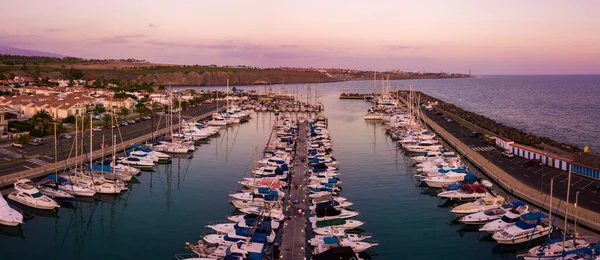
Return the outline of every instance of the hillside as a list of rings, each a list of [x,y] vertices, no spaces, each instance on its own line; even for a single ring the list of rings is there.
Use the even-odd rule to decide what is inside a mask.
[[[30,57],[6,55],[0,55],[0,77],[9,78],[16,76],[24,76],[33,78],[70,79],[70,75],[83,75],[83,79],[92,80],[134,81],[168,85],[208,86],[217,85],[226,85],[228,78],[231,85],[273,84],[284,83],[311,83],[353,80],[371,80],[373,72],[354,70],[330,69],[325,72],[314,69],[290,68],[256,68],[243,66],[229,67],[220,67],[213,65],[184,65],[156,64],[134,59],[118,60],[90,60],[68,57],[62,58],[40,57]],[[420,74],[419,73],[384,73],[384,75],[390,75],[390,79],[450,78],[457,77],[465,77],[465,75],[451,75],[435,73]],[[71,73],[74,69],[82,73]]]

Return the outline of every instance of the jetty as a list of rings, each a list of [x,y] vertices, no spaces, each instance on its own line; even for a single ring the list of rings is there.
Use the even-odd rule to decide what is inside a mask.
[[[426,125],[440,137],[459,154],[470,162],[474,166],[511,196],[522,199],[530,204],[543,209],[548,207],[547,193],[541,190],[532,187],[521,181],[515,177],[518,172],[514,167],[509,170],[498,165],[488,157],[486,157],[461,140],[442,125],[436,122],[424,112],[421,116]],[[583,207],[577,207],[579,219],[578,223],[583,226],[595,231],[600,231],[600,213]],[[566,208],[569,207],[568,212],[572,215],[576,207],[571,205],[567,207],[565,202],[561,204],[560,198],[553,201],[552,209],[554,209],[552,214],[558,215],[564,218]],[[400,95],[399,100],[408,106],[409,102]],[[565,178],[562,182],[567,181]]]
[[[74,158],[70,158],[39,167],[23,171],[7,174],[0,177],[0,188],[11,186],[16,180],[25,178],[27,179],[31,179],[39,177],[69,168],[81,163],[80,161],[89,162],[89,157],[82,156],[76,159]],[[137,143],[143,143],[154,138],[154,137],[163,135],[168,133],[171,130],[168,128],[163,128],[155,132],[124,141],[124,143],[116,144],[116,151],[122,151]],[[92,151],[92,160],[95,160],[112,155],[113,147],[111,146],[104,149],[104,154],[99,150]],[[210,111],[191,118],[189,121],[197,121],[207,119],[216,111],[212,109]],[[172,126],[175,128],[179,128],[179,123]]]
[[[285,213],[286,217],[283,230],[283,235],[280,250],[281,259],[302,260],[306,259],[306,225],[307,221],[306,217],[308,208],[307,203],[306,170],[307,166],[305,162],[307,156],[306,152],[307,126],[305,123],[300,123],[298,131],[298,140],[296,148],[296,157],[294,161],[294,165],[293,174],[290,179],[292,184],[290,190],[288,200],[288,206]]]

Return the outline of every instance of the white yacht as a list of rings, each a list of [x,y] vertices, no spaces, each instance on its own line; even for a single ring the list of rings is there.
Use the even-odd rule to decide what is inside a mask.
[[[134,166],[144,168],[152,168],[155,164],[151,160],[147,159],[143,159],[138,157],[133,156],[129,156],[127,157],[121,158],[119,161],[120,163]]]
[[[525,203],[518,201],[505,204],[498,208],[491,209],[467,215],[460,218],[459,221],[465,224],[485,224],[492,221],[499,219],[505,215],[508,212],[513,209],[518,209],[521,211],[526,211],[528,207]]]
[[[519,255],[526,260],[537,260],[552,259],[557,260],[562,258],[564,252],[576,250],[589,246],[589,242],[583,239],[574,238],[574,239],[569,237],[565,240],[556,240],[548,244],[536,246],[529,249],[527,253]]]
[[[485,190],[485,186],[481,185],[474,184],[472,185],[464,185],[459,189],[451,190],[442,192],[437,194],[437,196],[446,199],[450,200],[463,201],[470,201],[492,195]]]
[[[488,197],[480,198],[473,202],[463,204],[452,208],[451,212],[459,216],[480,212],[492,209],[500,208],[501,206],[505,204],[505,199],[501,196],[486,196]]]
[[[438,176],[432,177],[430,176],[422,180],[427,184],[427,186],[435,188],[441,188],[449,184],[464,180],[466,173],[465,173],[448,172],[448,173]]]
[[[328,250],[329,249],[335,247],[346,246],[351,247],[354,252],[359,253],[364,251],[379,244],[375,243],[370,243],[359,241],[352,241],[352,240],[334,236],[324,237],[321,239],[314,238],[308,241],[314,247],[313,254],[318,254]]]
[[[21,179],[14,183],[15,191],[11,192],[8,196],[8,198],[14,201],[33,208],[51,210],[60,207],[58,203],[50,198],[40,193],[31,180],[27,179]]]
[[[16,226],[23,223],[23,217],[21,213],[11,208],[1,194],[0,195],[0,225],[12,226]]]
[[[528,213],[528,207],[519,207],[512,209],[507,212],[499,219],[489,222],[479,229],[479,231],[487,232],[493,234],[503,229],[513,225],[519,220],[522,215]]]
[[[534,213],[530,212],[523,215],[521,217],[514,225],[507,227],[495,233],[492,237],[495,240],[500,244],[517,244],[522,243],[542,237],[547,236],[551,230],[551,228],[548,224],[547,216],[539,212]]]

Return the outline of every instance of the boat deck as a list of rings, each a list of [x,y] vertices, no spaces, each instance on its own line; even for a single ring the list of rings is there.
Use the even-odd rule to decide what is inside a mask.
[[[280,250],[281,259],[300,260],[306,259],[306,217],[304,213],[307,209],[306,178],[306,152],[307,126],[305,123],[299,125],[299,134],[295,163],[291,180],[291,184],[298,184],[297,188],[294,188],[294,185],[290,186],[290,194],[288,200],[288,207],[285,215],[292,218],[286,220],[284,225],[283,234]],[[298,209],[302,209],[303,215],[298,215]],[[296,199],[299,203],[293,203]]]

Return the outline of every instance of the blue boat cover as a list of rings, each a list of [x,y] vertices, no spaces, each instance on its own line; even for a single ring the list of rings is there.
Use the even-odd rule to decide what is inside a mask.
[[[112,169],[110,165],[105,165],[93,164],[92,167],[92,169],[97,171],[108,172],[108,173],[112,172]]]
[[[282,175],[284,174],[284,170],[280,167],[277,167],[275,170],[275,175]]]
[[[252,236],[251,241],[252,242],[258,242],[265,243],[265,245],[268,241],[267,240],[267,235],[264,233],[260,232],[257,232]]]
[[[268,194],[270,192],[270,188],[268,187],[259,187],[258,190],[259,194]]]
[[[51,174],[46,177],[49,179],[57,181],[55,180],[58,180],[58,184],[61,184],[66,183],[69,181],[65,179],[57,176],[58,175],[52,174]]]
[[[281,168],[284,172],[289,171],[289,167],[285,162],[281,167]]]
[[[325,244],[339,244],[339,241],[337,237],[331,236],[333,237],[324,237],[323,240]]]
[[[329,178],[328,181],[328,183],[337,183],[338,181],[338,179],[336,178]]]
[[[325,183],[324,186],[329,188],[333,187],[333,184],[331,183]]]
[[[477,178],[473,172],[469,172],[465,175],[464,180],[464,181],[471,182],[477,181],[478,178]],[[461,169],[466,171],[466,169],[462,168]],[[456,172],[460,172],[455,170],[454,170]]]
[[[520,201],[513,201],[515,202],[511,202],[510,204],[515,207],[523,206],[526,205],[524,202]]]

